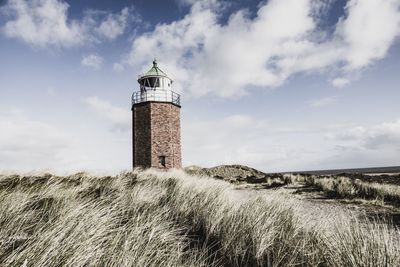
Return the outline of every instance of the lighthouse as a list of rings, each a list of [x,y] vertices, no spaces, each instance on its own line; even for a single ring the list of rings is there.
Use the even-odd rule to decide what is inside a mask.
[[[181,168],[181,147],[180,124],[180,107],[181,109],[180,95],[172,91],[173,80],[157,66],[157,60],[153,60],[153,65],[149,71],[143,75],[139,75],[138,80],[139,86],[139,90],[132,94],[132,134],[133,156],[133,167],[155,168],[165,170],[173,168]]]

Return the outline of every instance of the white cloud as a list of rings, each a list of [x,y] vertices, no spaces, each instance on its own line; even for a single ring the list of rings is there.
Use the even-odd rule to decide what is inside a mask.
[[[134,40],[130,54],[124,62],[140,67],[148,66],[150,59],[156,56],[161,60],[160,65],[164,67],[176,81],[175,86],[177,91],[186,90],[194,95],[215,94],[221,96],[234,96],[246,93],[246,88],[257,87],[276,87],[285,82],[291,75],[301,72],[314,72],[327,71],[342,72],[349,75],[353,72],[364,68],[386,55],[389,48],[399,34],[400,4],[399,0],[350,0],[346,7],[346,16],[340,19],[333,34],[324,31],[318,24],[330,1],[325,1],[322,5],[312,0],[272,0],[261,5],[255,18],[250,18],[245,10],[241,10],[231,15],[226,24],[221,24],[218,19],[222,10],[215,1],[197,1],[192,5],[190,13],[180,20],[157,25],[153,32],[145,33]],[[339,85],[344,83],[344,80],[338,81]],[[384,28],[380,33],[378,28]]]
[[[48,122],[42,121],[36,118],[28,116],[23,110],[2,108],[0,111],[0,132],[0,172],[16,171],[19,173],[29,171],[45,171],[62,175],[68,173],[80,171],[101,172],[102,175],[114,173],[113,174],[117,173],[123,169],[127,169],[131,167],[130,154],[130,137],[124,133],[120,134],[113,132],[102,131],[97,128],[91,128],[94,126],[90,122],[80,123],[76,119],[69,125],[64,123],[63,128]],[[111,119],[115,121],[113,116],[118,116],[116,111],[111,108]],[[101,104],[97,105],[93,105],[102,110]]]
[[[125,131],[131,129],[131,115],[129,109],[115,106],[110,103],[95,96],[94,96],[83,99],[83,101],[90,109],[98,114],[102,118],[110,122],[113,128],[118,130]]]
[[[330,145],[325,150],[320,153],[321,157],[318,163],[325,168],[347,168],[364,167],[393,166],[398,165],[398,160],[400,153],[400,120],[389,122],[379,123],[381,124],[338,128],[325,133],[326,138],[325,143]]]
[[[341,88],[349,84],[350,82],[350,80],[345,78],[336,78],[332,80],[332,84],[334,87]]]
[[[112,40],[123,34],[127,26],[129,17],[129,8],[125,8],[121,10],[120,14],[109,14],[105,20],[101,22],[99,26],[96,29],[96,31],[99,35],[104,37],[110,40]]]
[[[344,42],[348,48],[343,56],[347,62],[346,69],[352,70],[362,68],[368,66],[375,60],[383,58],[396,37],[400,34],[400,1],[396,0],[352,0],[347,3],[348,16],[340,21],[337,27],[337,34],[342,37]]]
[[[13,19],[7,21],[2,30],[6,36],[20,39],[30,44],[42,47],[49,45],[62,46],[71,46],[81,44],[87,40],[84,26],[75,20],[67,21],[67,13],[69,5],[63,1],[53,0],[34,0],[30,1],[18,0],[9,0],[5,8],[6,12],[12,15]]]
[[[103,58],[101,56],[94,54],[90,54],[92,55],[83,56],[81,62],[82,65],[88,67],[94,68],[95,69],[99,69],[101,66],[103,62]]]
[[[315,108],[323,107],[327,106],[335,102],[336,98],[337,97],[324,97],[326,98],[322,98],[311,101],[310,104],[311,107],[317,107]]]
[[[80,20],[73,20],[68,17],[69,4],[62,0],[33,0],[29,1],[21,0],[9,0],[1,11],[5,15],[6,21],[2,28],[3,33],[6,37],[19,39],[34,46],[43,48],[48,46],[63,47],[67,47],[83,45],[90,43],[99,42],[103,39],[112,40],[124,33],[128,25],[129,20],[137,15],[133,13],[133,8],[125,8],[118,14],[109,14],[97,11],[87,12],[85,16]]]
[[[250,166],[266,171],[276,171],[295,170],[307,168],[316,168],[321,158],[332,155],[329,152],[330,143],[325,142],[323,132],[329,130],[311,128],[303,125],[304,129],[293,125],[291,129],[285,125],[281,125],[247,115],[248,114],[237,114],[223,118],[217,118],[205,120],[188,121],[182,124],[182,143],[184,164],[188,165],[213,166],[223,164],[242,164]]]
[[[398,121],[386,122],[376,125],[365,127],[362,126],[354,127],[346,131],[335,136],[334,137],[338,140],[347,141],[346,145],[349,147],[353,146],[358,148],[363,147],[363,148],[377,150],[387,148],[398,150],[400,153],[400,120],[396,120]]]
[[[243,114],[237,114],[232,117],[218,118],[204,120],[186,121],[182,126],[182,141],[184,165],[213,166],[223,164],[245,164],[266,171],[280,171],[343,168],[395,165],[400,153],[400,120],[396,121],[360,127],[353,124],[334,124],[321,127],[301,124],[301,126],[292,125],[289,129],[285,123],[273,122]],[[239,121],[245,122],[242,125]]]
[[[21,169],[26,170],[41,167],[50,168],[54,166],[53,162],[61,159],[65,150],[69,147],[71,143],[68,135],[56,127],[47,123],[35,120],[26,116],[24,112],[20,110],[1,110],[0,113],[0,139],[0,169]],[[45,162],[48,164],[43,164]]]

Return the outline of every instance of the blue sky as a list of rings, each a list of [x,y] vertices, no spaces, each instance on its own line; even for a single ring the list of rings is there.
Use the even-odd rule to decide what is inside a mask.
[[[400,147],[400,76],[400,0],[322,0],[218,1],[214,0],[124,1],[2,0],[0,7],[0,169],[21,171],[50,170],[57,172],[91,171],[114,172],[131,168],[131,130],[130,97],[133,91],[138,90],[137,75],[150,68],[152,59],[157,56],[160,67],[174,79],[174,90],[182,94],[182,136],[184,165],[212,166],[222,164],[245,164],[266,171],[283,171],[399,165]]]

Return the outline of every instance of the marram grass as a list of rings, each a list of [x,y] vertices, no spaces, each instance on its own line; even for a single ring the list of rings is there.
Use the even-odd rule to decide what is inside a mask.
[[[296,200],[273,191],[265,191],[265,196],[237,190],[231,184],[206,177],[191,176],[179,171],[163,173],[138,169],[133,172],[123,173],[115,177],[95,177],[82,173],[66,177],[60,177],[47,174],[38,176],[0,176],[0,266],[400,266],[399,234],[393,227],[370,221],[350,219],[337,222],[334,232],[325,232],[323,227],[307,226],[307,218],[298,215]]]

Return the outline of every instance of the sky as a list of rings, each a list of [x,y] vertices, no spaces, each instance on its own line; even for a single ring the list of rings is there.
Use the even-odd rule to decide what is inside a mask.
[[[173,90],[182,94],[181,124],[183,164],[207,167],[223,164],[243,164],[268,172],[387,166],[400,166],[400,0],[236,0],[162,0],[80,0],[0,0],[0,171],[50,171],[58,173],[85,171],[115,173],[131,169],[131,94],[139,89],[136,77],[150,68],[153,59],[157,58],[159,67],[174,80]]]

